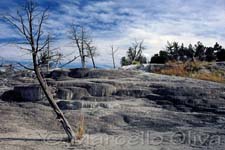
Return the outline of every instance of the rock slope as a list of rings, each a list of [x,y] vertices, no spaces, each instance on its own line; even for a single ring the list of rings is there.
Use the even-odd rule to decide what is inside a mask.
[[[151,149],[164,150],[178,150],[182,149],[193,150],[207,149],[222,150],[225,146],[225,88],[224,84],[179,77],[161,75],[135,71],[113,70],[74,69],[70,70],[59,70],[51,72],[48,76],[47,82],[55,91],[55,98],[60,108],[65,112],[66,116],[73,126],[74,130],[79,126],[79,120],[81,113],[85,117],[85,139],[81,143],[74,146],[70,146],[60,141],[65,136],[48,104],[45,100],[33,102],[10,102],[5,99],[0,102],[1,119],[0,128],[0,149],[51,149],[100,149],[105,150],[112,149],[147,150]]]

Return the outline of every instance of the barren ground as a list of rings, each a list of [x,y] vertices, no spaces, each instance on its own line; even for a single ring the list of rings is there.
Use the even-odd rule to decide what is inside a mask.
[[[70,145],[64,141],[65,135],[62,128],[55,118],[55,116],[45,99],[35,102],[18,102],[7,100],[0,100],[0,150],[57,150],[72,149],[121,150],[189,150],[223,150],[225,146],[225,88],[224,84],[184,78],[160,75],[140,72],[124,71],[111,71],[90,70],[84,71],[76,70],[66,74],[61,72],[51,76],[54,79],[49,79],[49,85],[54,86],[61,90],[56,97],[59,105],[76,132],[80,113],[84,114],[85,122],[85,133],[83,141],[79,141],[74,145]],[[25,83],[17,78],[2,78],[1,93],[13,88],[14,84],[20,84]],[[76,90],[70,90],[74,87]],[[71,97],[71,91],[74,96]]]

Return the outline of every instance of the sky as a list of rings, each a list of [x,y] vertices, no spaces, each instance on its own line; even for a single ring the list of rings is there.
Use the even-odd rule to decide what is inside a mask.
[[[128,48],[134,40],[144,40],[144,45],[146,48],[143,54],[149,58],[160,50],[164,49],[167,42],[177,41],[187,46],[190,43],[194,44],[200,41],[207,46],[213,46],[217,42],[218,42],[225,47],[225,0],[35,0],[41,8],[45,8],[49,6],[49,16],[45,31],[53,36],[54,40],[51,44],[51,46],[59,49],[66,57],[64,61],[71,59],[73,56],[78,54],[77,51],[69,37],[71,24],[73,23],[82,25],[86,27],[96,46],[99,54],[96,58],[97,65],[111,65],[112,62],[110,53],[111,51],[110,46],[113,45],[120,49],[116,55],[116,63],[119,65],[121,57],[125,55]],[[19,40],[20,38],[16,31],[2,21],[0,19],[0,57],[3,57],[8,60],[24,61],[29,60],[30,55],[19,49],[17,45],[13,44],[14,42]],[[0,0],[0,15],[3,16],[9,14],[16,14],[16,10],[24,3],[24,0]],[[76,63],[80,63],[78,59]]]

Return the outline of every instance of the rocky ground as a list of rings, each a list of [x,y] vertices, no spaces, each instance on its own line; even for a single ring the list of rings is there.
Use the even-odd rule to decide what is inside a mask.
[[[225,146],[225,88],[224,84],[179,77],[154,74],[136,71],[112,70],[72,69],[73,70],[54,71],[48,75],[46,80],[51,87],[55,90],[55,98],[60,108],[62,109],[75,131],[79,125],[80,115],[84,115],[85,134],[83,140],[79,141],[74,145],[70,145],[64,142],[65,135],[62,128],[55,118],[55,116],[45,99],[38,101],[29,102],[15,99],[12,100],[13,93],[5,94],[6,91],[12,90],[14,86],[25,84],[35,83],[35,81],[27,77],[20,77],[22,75],[2,76],[0,81],[1,85],[0,116],[0,150],[61,150],[68,149],[125,150],[203,150],[208,149],[219,150],[223,150]]]

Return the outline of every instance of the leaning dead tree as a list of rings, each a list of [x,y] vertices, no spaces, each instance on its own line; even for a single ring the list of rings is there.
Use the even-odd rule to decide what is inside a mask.
[[[91,58],[92,63],[94,68],[96,67],[95,63],[94,58],[96,55],[96,48],[97,47],[93,46],[93,42],[88,33],[83,26],[80,26],[72,25],[70,39],[71,37],[71,39],[78,49],[79,53],[80,61],[81,59],[82,68],[86,68],[86,60],[87,58]]]
[[[113,64],[113,68],[115,69],[116,68],[115,59],[115,54],[118,52],[119,48],[116,48],[116,50],[112,44],[111,49],[111,53]]]
[[[22,39],[24,39],[24,44],[27,45],[23,47],[23,50],[29,51],[32,57],[33,67],[34,68],[30,68],[26,67],[26,69],[33,70],[35,73],[41,87],[46,97],[57,116],[57,118],[61,123],[68,137],[69,142],[73,142],[75,140],[75,136],[74,132],[71,127],[71,126],[58,106],[54,100],[50,89],[41,73],[40,62],[40,58],[41,54],[47,47],[49,43],[49,39],[44,33],[43,29],[43,25],[46,21],[48,17],[48,9],[42,10],[37,6],[37,4],[32,1],[28,1],[20,11],[17,11],[16,15],[12,16],[12,15],[5,16],[4,19],[18,31]]]

